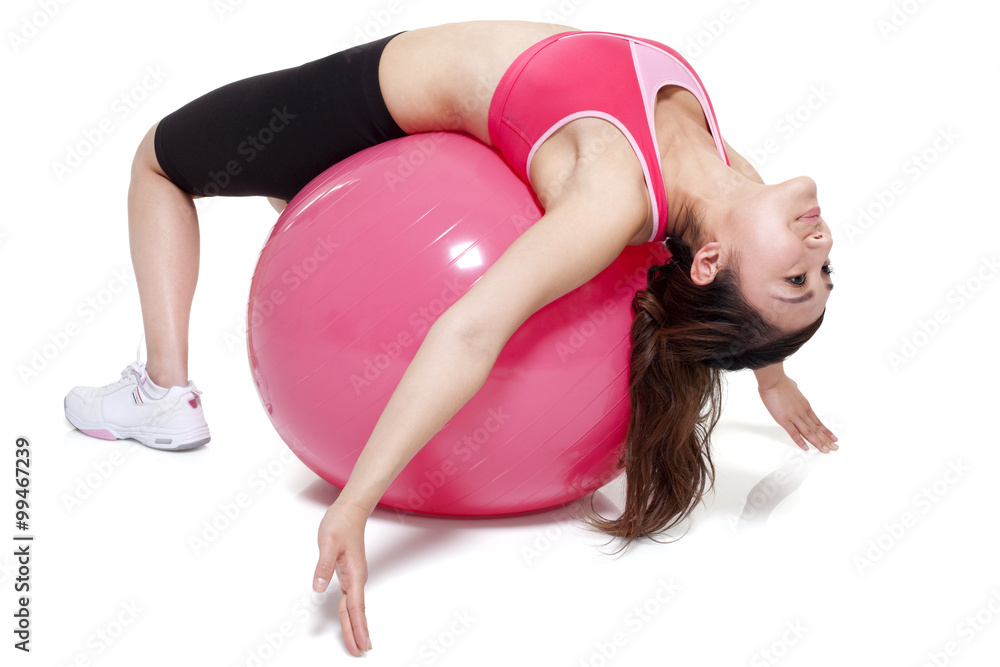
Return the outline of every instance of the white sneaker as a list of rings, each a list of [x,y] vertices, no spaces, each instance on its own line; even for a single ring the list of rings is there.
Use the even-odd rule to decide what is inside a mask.
[[[109,440],[132,438],[152,448],[167,450],[182,450],[194,448],[210,441],[210,434],[203,412],[199,391],[191,381],[185,387],[171,386],[162,397],[156,398],[151,394],[153,390],[145,368],[145,364],[135,360],[122,373],[122,379],[103,387],[74,387],[64,399],[65,414],[69,422],[82,432],[93,437]]]

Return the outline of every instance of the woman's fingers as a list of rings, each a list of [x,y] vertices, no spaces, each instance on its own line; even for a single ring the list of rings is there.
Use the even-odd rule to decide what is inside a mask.
[[[339,616],[343,635],[346,647],[350,654],[356,657],[360,657],[361,653],[357,641],[355,637],[356,633],[352,625],[349,612],[347,608],[347,595],[342,592],[342,594],[339,605]]]
[[[793,422],[790,422],[785,428],[786,432],[799,447],[805,451],[809,451],[809,446],[807,442],[799,431],[799,430]]]
[[[807,415],[817,428],[819,430],[828,438],[831,443],[836,443],[838,439],[831,430],[826,427],[812,410],[810,407],[807,412]],[[832,448],[837,449],[837,446]]]
[[[371,646],[365,613],[364,592],[364,583],[366,578],[362,572],[356,572],[349,576],[344,576],[341,584],[342,594],[340,609],[341,624],[343,630],[346,616],[348,625],[352,632],[352,640],[356,647],[362,650],[370,650]],[[347,639],[347,632],[345,628],[345,642]]]
[[[810,419],[808,416],[804,419],[795,421],[794,425],[800,436],[817,448],[820,452],[828,453],[833,449],[837,449],[837,445],[828,437],[821,423],[814,419]]]
[[[331,540],[324,540],[320,538],[320,558],[314,573],[313,584],[313,590],[319,593],[326,591],[332,578],[335,574],[336,560],[340,556]],[[341,583],[341,598],[339,604],[339,616],[341,624],[342,632],[347,650],[355,657],[360,657],[361,653],[355,636],[347,606],[348,597],[344,585]],[[338,580],[342,581],[350,577],[337,573]]]
[[[810,409],[808,415],[809,420],[810,436],[812,442],[821,444],[825,452],[839,449],[835,438],[830,430],[826,428]]]

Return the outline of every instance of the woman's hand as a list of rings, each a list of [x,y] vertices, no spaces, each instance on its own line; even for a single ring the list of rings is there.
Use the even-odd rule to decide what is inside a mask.
[[[758,390],[765,407],[778,424],[782,426],[796,444],[805,451],[809,450],[808,443],[812,443],[817,449],[825,453],[838,449],[836,436],[823,425],[812,410],[809,403],[798,389],[796,383],[782,373],[770,383],[759,385]]]
[[[355,505],[338,501],[328,509],[319,527],[318,542],[320,552],[313,582],[313,589],[320,593],[326,590],[335,572],[342,592],[339,607],[339,615],[346,647],[353,656],[360,657],[363,650],[370,650],[371,646],[365,614],[364,585],[367,579],[367,566],[364,549],[364,530],[368,515],[363,509]]]

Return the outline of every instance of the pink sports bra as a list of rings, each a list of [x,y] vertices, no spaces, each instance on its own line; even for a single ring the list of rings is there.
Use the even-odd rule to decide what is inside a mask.
[[[668,209],[654,130],[654,108],[657,91],[665,85],[678,85],[693,93],[701,105],[721,156],[729,164],[711,102],[699,77],[683,57],[671,48],[656,42],[613,33],[595,32],[566,32],[549,37],[523,52],[505,72],[491,100],[488,122],[490,140],[522,179],[527,183],[531,161],[539,146],[566,123],[582,117],[598,117],[612,122],[630,142],[641,164],[653,208],[654,229],[649,241],[663,241],[667,236]]]

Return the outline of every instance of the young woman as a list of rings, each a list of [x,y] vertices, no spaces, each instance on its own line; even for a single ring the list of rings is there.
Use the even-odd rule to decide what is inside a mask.
[[[199,239],[194,197],[266,195],[279,211],[296,192],[328,166],[368,146],[406,134],[442,130],[463,132],[497,149],[535,191],[546,213],[433,325],[382,414],[342,492],[321,521],[314,589],[323,592],[335,571],[341,588],[340,616],[346,645],[354,656],[371,647],[364,611],[363,585],[367,577],[363,538],[365,524],[385,489],[411,458],[480,388],[509,337],[531,313],[596,276],[628,245],[665,241],[672,258],[649,272],[648,287],[635,295],[630,382],[632,416],[622,460],[626,472],[627,502],[622,518],[590,522],[627,541],[674,525],[690,513],[714,477],[708,439],[719,416],[721,371],[753,368],[765,407],[801,448],[827,452],[838,447],[780,363],[819,328],[830,289],[830,231],[820,214],[814,181],[804,177],[766,186],[752,167],[723,140],[703,84],[682,57],[657,42],[545,24],[514,22],[471,22],[409,31],[287,70],[246,79],[213,91],[164,118],[148,132],[135,154],[128,206],[131,251],[141,302],[149,361],[132,363],[117,382],[102,388],[76,388],[66,397],[66,417],[81,430],[103,438],[133,437],[154,448],[181,449],[205,444],[209,439],[198,391],[187,375],[188,319],[198,271]]]

